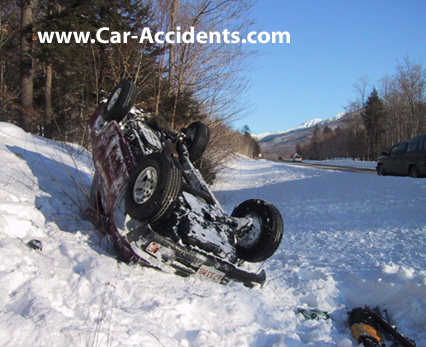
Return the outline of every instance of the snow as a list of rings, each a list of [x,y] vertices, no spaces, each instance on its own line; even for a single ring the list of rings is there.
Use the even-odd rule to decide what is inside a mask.
[[[264,288],[248,289],[238,282],[223,286],[195,278],[182,278],[154,270],[120,262],[109,240],[98,232],[80,213],[86,205],[93,169],[89,153],[79,147],[51,141],[28,134],[13,125],[0,122],[0,308],[0,341],[3,346],[314,346],[333,346],[348,347],[357,345],[347,325],[347,312],[356,306],[371,305],[387,309],[402,332],[416,341],[418,346],[426,346],[426,180],[403,177],[385,177],[290,166],[280,163],[237,157],[224,168],[214,189],[225,209],[230,212],[236,204],[250,198],[261,198],[275,204],[284,216],[285,232],[282,244],[274,256],[263,264],[247,264],[253,272],[263,267],[268,275]],[[329,312],[331,319],[307,320],[297,312],[297,308],[315,308]],[[33,238],[42,241],[43,247],[41,251],[31,249],[25,245]]]

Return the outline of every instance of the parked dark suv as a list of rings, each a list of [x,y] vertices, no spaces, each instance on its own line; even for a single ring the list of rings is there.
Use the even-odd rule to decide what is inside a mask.
[[[407,142],[399,142],[393,145],[393,147],[387,152],[378,157],[377,170],[378,175],[397,175],[408,176],[416,178],[417,177],[426,176],[426,133],[415,137],[411,140]]]

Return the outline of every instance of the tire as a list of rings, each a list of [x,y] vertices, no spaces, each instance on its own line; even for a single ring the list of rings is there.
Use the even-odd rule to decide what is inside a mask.
[[[378,165],[377,170],[377,174],[380,176],[386,176],[385,170],[384,169],[382,165]]]
[[[109,97],[104,109],[102,116],[105,121],[114,121],[119,122],[125,117],[132,107],[135,101],[136,97],[136,85],[132,82],[128,80],[122,80],[114,89]]]
[[[260,262],[265,260],[272,256],[279,246],[283,236],[284,229],[284,225],[281,214],[276,207],[262,200],[256,199],[251,199],[237,205],[232,213],[232,217],[248,218],[252,218],[254,227],[249,233],[237,238],[237,246],[236,244],[237,257],[248,262]]]
[[[142,159],[138,166],[134,169],[129,178],[125,193],[125,204],[126,212],[133,218],[141,222],[157,223],[167,218],[172,210],[175,206],[179,195],[182,189],[182,174],[174,164],[171,158],[164,154],[159,153],[155,153],[149,155]]]
[[[419,173],[417,168],[415,166],[411,166],[409,170],[409,177],[413,178],[417,178],[419,177]]]
[[[208,144],[210,136],[210,131],[208,127],[203,123],[198,121],[190,124],[184,131],[186,138],[186,145],[188,149],[189,155],[190,160],[195,163],[200,160]]]

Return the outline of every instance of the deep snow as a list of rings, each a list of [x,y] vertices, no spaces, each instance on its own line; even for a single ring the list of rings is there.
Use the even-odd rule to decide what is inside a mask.
[[[385,177],[288,166],[284,164],[238,157],[225,167],[214,189],[225,209],[230,212],[237,203],[250,198],[262,198],[276,205],[284,216],[285,232],[282,244],[274,256],[263,264],[246,265],[253,271],[264,267],[268,277],[265,287],[249,289],[238,283],[223,286],[193,278],[184,278],[118,262],[112,245],[79,213],[87,204],[86,197],[93,172],[90,154],[75,146],[66,145],[33,136],[10,124],[0,123],[0,341],[3,346],[332,346],[348,347],[356,344],[346,323],[348,309],[365,304],[386,308],[398,324],[399,330],[417,341],[417,346],[426,346],[426,180],[401,177]],[[307,320],[297,312],[297,308],[316,308],[330,312],[331,319]],[[43,251],[32,250],[25,245],[32,239],[42,240]]]

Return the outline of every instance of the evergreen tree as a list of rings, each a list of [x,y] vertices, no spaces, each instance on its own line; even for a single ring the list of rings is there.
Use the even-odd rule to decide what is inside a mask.
[[[322,143],[321,145],[322,140],[320,127],[317,123],[314,128],[314,129],[310,146],[310,153],[311,159],[315,160],[319,160],[322,159],[321,156],[321,151]]]
[[[369,160],[375,160],[380,151],[382,144],[382,134],[384,131],[384,126],[383,121],[385,113],[385,110],[383,102],[380,98],[376,89],[374,88],[367,100],[361,113],[362,118],[365,126],[367,139],[368,149],[368,156],[367,154]]]
[[[244,125],[244,126],[241,131],[242,133],[246,135],[250,135],[251,133],[251,131],[248,125]]]
[[[124,77],[136,83],[138,91],[136,105],[148,111],[161,114],[178,129],[196,120],[203,120],[212,130],[211,142],[214,149],[206,153],[206,157],[214,168],[238,147],[230,146],[228,141],[233,130],[226,124],[244,110],[244,105],[239,103],[240,95],[246,84],[240,73],[244,67],[242,63],[250,53],[242,45],[216,44],[159,44],[130,39],[124,44],[86,43],[39,43],[37,32],[90,33],[93,39],[99,28],[108,27],[111,31],[102,35],[105,40],[114,31],[139,36],[148,27],[154,37],[156,31],[166,31],[178,26],[185,30],[194,25],[198,31],[213,31],[227,25],[229,30],[235,29],[242,33],[249,29],[250,21],[245,15],[251,6],[251,0],[227,0],[219,2],[199,0],[158,0],[94,0],[89,2],[80,0],[0,0],[0,120],[14,122],[28,130],[52,138],[88,145],[87,122],[101,99],[108,96],[113,87]],[[261,152],[257,143],[252,143],[252,156]],[[29,111],[30,117],[22,111],[25,107]],[[175,17],[174,24],[170,23],[170,17]],[[176,10],[170,9],[172,1]],[[171,63],[173,69],[166,68]]]
[[[38,76],[36,89],[38,93],[35,97],[37,106],[45,109],[44,118],[39,121],[46,136],[72,141],[85,145],[87,140],[87,122],[94,109],[101,99],[106,96],[121,79],[126,78],[134,80],[138,87],[138,103],[144,102],[143,107],[149,109],[149,102],[154,99],[157,48],[155,44],[141,44],[137,41],[130,41],[126,44],[104,44],[97,42],[93,44],[65,43],[37,44],[37,58],[44,72]],[[150,7],[143,0],[123,0],[117,1],[97,0],[90,2],[75,0],[40,1],[40,6],[37,29],[44,32],[63,31],[91,32],[92,38],[100,27],[109,27],[110,31],[127,32],[138,35],[145,26],[153,27],[150,22],[151,18]]]

